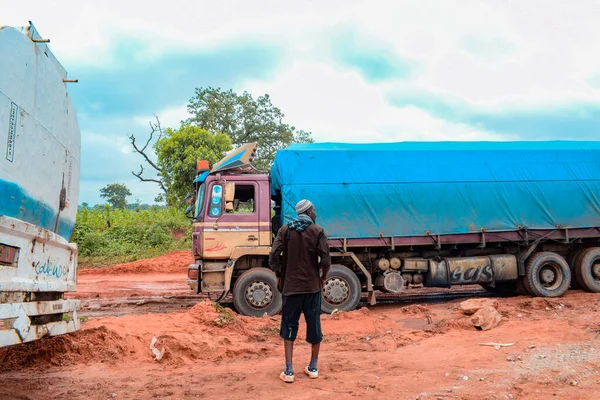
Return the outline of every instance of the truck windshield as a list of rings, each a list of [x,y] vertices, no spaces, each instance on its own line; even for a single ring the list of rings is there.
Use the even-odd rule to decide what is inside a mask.
[[[202,183],[198,190],[197,195],[196,204],[195,217],[198,218],[202,211],[203,207],[204,197],[206,184]]]

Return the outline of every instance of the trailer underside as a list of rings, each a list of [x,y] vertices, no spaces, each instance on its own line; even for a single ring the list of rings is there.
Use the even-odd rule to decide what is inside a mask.
[[[381,236],[377,238],[329,238],[329,246],[345,251],[349,248],[358,247],[387,247],[394,251],[398,247],[423,246],[433,246],[440,250],[443,245],[476,244],[482,249],[492,243],[511,243],[527,246],[534,242],[547,241],[553,241],[568,245],[582,242],[588,239],[600,239],[600,226],[591,228],[558,228],[551,230],[534,230],[524,229],[512,231],[488,232],[484,230],[480,232],[459,234],[433,234],[427,232],[422,236]]]

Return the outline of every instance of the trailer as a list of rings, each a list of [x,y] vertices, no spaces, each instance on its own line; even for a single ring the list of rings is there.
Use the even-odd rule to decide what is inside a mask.
[[[64,299],[64,292],[76,291],[77,273],[77,246],[69,241],[73,231],[77,208],[79,184],[80,133],[75,112],[67,88],[67,73],[48,48],[47,42],[30,22],[28,27],[18,28],[0,26],[0,149],[0,269],[0,347],[33,341],[45,336],[51,336],[72,332],[81,328],[77,313],[80,301]]]
[[[559,297],[572,287],[600,293],[600,142],[555,141],[551,142],[452,142],[361,144],[322,143],[293,145],[277,153],[270,175],[254,170],[252,160],[257,148],[252,143],[234,151],[209,170],[204,162],[199,164],[196,182],[196,205],[193,211],[193,253],[195,261],[188,269],[188,283],[195,292],[214,294],[219,299],[231,292],[235,307],[244,315],[275,314],[281,309],[281,295],[276,290],[274,274],[268,269],[268,256],[273,238],[280,226],[295,218],[294,206],[299,199],[308,198],[315,204],[319,223],[327,232],[333,265],[323,287],[323,311],[352,310],[358,305],[362,293],[367,293],[369,304],[375,304],[379,292],[401,294],[415,287],[451,287],[456,285],[477,284],[492,292],[523,292],[534,296]]]

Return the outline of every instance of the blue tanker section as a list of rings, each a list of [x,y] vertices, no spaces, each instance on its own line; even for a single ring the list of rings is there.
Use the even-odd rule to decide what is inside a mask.
[[[36,225],[50,231],[54,231],[57,215],[56,211],[43,201],[37,200],[30,196],[17,184],[0,179],[0,215],[11,217]],[[56,233],[69,241],[72,234],[75,222],[60,218],[59,225]]]
[[[454,234],[478,232],[484,227],[488,232],[517,230],[523,227],[530,229],[553,229],[558,226],[576,228],[600,226],[600,142],[555,141],[551,142],[438,142],[367,144],[320,143],[295,145],[278,152],[271,173],[272,191],[281,193],[283,223],[295,218],[294,205],[299,199],[308,198],[316,205],[319,222],[333,238],[361,238],[424,235],[427,230],[432,234]]]

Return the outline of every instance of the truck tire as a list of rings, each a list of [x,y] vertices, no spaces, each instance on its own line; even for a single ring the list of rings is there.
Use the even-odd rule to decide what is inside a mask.
[[[587,249],[578,256],[575,271],[576,280],[580,284],[581,288],[587,291],[596,293],[600,292],[600,248],[596,247]]]
[[[325,282],[322,292],[322,301],[321,310],[325,313],[330,313],[337,309],[339,311],[350,311],[356,309],[361,297],[361,285],[359,280],[355,273],[347,267],[339,265],[332,265]]]
[[[581,261],[580,255],[589,249],[586,248],[582,249],[578,249],[571,252],[567,256],[566,260],[569,265],[571,272],[571,286],[570,284],[571,289],[580,289],[581,287],[578,281],[576,272],[577,266]]]
[[[241,275],[236,281],[234,286],[232,295],[235,308],[241,315],[258,317],[263,316],[265,312],[269,315],[275,315],[281,311],[282,303],[282,298],[281,294],[277,289],[277,279],[275,275],[271,270],[264,268],[252,268]]]
[[[526,263],[526,273],[524,277],[524,284],[527,290],[535,296],[542,297],[560,297],[568,290],[571,278],[570,268],[565,259],[556,253],[550,252],[539,252],[531,256]]]

